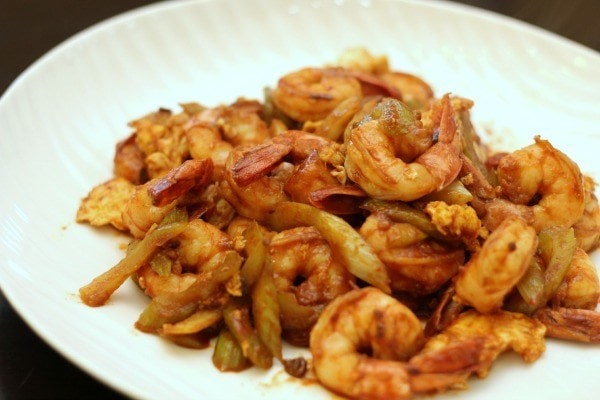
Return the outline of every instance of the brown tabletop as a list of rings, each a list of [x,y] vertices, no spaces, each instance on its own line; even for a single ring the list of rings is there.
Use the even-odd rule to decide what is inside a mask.
[[[95,23],[124,11],[158,1],[138,0],[0,0],[0,93],[4,92],[8,86],[22,71],[43,54],[70,36]],[[74,366],[42,341],[15,312],[0,291],[0,399],[96,399],[123,398],[120,394],[100,383]],[[456,2],[472,5],[510,16],[534,24],[600,51],[600,0],[468,0]]]

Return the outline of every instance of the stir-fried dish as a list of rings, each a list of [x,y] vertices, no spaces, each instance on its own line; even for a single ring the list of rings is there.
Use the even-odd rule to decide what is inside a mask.
[[[600,343],[599,274],[589,255],[600,243],[600,214],[593,178],[583,175],[576,163],[539,135],[527,146],[509,153],[493,151],[482,142],[470,120],[471,100],[448,94],[435,96],[430,86],[418,76],[390,69],[386,56],[373,56],[362,48],[345,52],[334,65],[305,68],[286,74],[258,100],[240,98],[231,104],[208,107],[195,103],[182,104],[177,114],[163,108],[130,123],[133,133],[115,147],[114,178],[95,187],[82,202],[76,218],[96,226],[109,225],[132,236],[123,260],[80,289],[80,297],[88,306],[101,306],[130,277],[150,299],[134,326],[189,348],[211,349],[214,366],[223,371],[240,371],[252,366],[265,369],[278,362],[293,377],[314,376],[325,388],[353,399],[404,399],[420,394],[465,388],[469,376],[486,377],[498,355],[511,349],[531,363],[545,352],[545,337],[592,343]],[[282,342],[309,348],[311,357],[285,358]]]

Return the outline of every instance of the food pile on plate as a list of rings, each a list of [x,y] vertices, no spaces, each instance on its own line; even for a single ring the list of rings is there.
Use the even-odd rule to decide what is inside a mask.
[[[211,107],[185,102],[177,114],[163,108],[130,123],[132,134],[116,145],[113,178],[95,187],[81,203],[76,220],[96,226],[109,225],[132,236],[123,260],[79,290],[82,301],[89,306],[101,306],[130,277],[151,300],[134,325],[141,331],[157,334],[182,346],[212,349],[214,366],[223,371],[240,371],[251,366],[267,369],[277,362],[293,377],[314,376],[326,388],[352,398],[389,399],[462,388],[472,374],[485,378],[498,355],[512,348],[528,363],[537,360],[545,350],[545,336],[582,342],[600,342],[600,315],[596,310],[600,293],[598,274],[589,254],[600,241],[600,213],[593,179],[582,174],[576,162],[537,135],[528,146],[509,153],[495,152],[482,142],[469,118],[474,101],[448,94],[436,96],[427,82],[412,74],[391,70],[386,56],[374,56],[364,49],[351,49],[333,65],[303,68],[285,75],[260,100],[238,99],[233,104]],[[307,347],[312,357],[286,358],[281,343]]]

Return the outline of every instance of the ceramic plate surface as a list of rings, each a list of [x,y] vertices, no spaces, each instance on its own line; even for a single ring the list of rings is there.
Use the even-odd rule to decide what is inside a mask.
[[[126,122],[161,107],[178,109],[177,103],[195,100],[209,106],[233,101],[239,96],[262,98],[263,87],[274,85],[280,76],[299,67],[331,63],[348,47],[365,46],[375,54],[387,54],[394,69],[415,73],[429,81],[438,95],[449,92],[476,100],[472,116],[485,140],[506,151],[530,143],[538,133],[576,160],[584,171],[600,180],[600,55],[588,49],[538,29],[479,10],[438,1],[300,0],[224,0],[164,2],[120,15],[80,33],[41,58],[16,80],[0,101],[0,147],[2,194],[0,201],[0,285],[12,305],[36,332],[75,364],[128,396],[147,399],[186,398],[242,398],[331,399],[333,395],[313,384],[302,384],[286,376],[277,366],[265,373],[254,369],[238,374],[221,374],[211,365],[211,351],[194,351],[176,347],[155,336],[137,332],[132,325],[148,300],[128,281],[103,308],[88,308],[78,300],[77,289],[117,262],[126,239],[110,230],[98,230],[73,222],[80,200],[93,186],[111,177],[114,145],[130,133]],[[485,380],[470,379],[470,390],[441,395],[436,399],[597,398],[600,382],[591,378],[600,368],[600,356],[596,347],[547,340],[547,350],[539,361],[528,365],[512,354],[500,357]]]

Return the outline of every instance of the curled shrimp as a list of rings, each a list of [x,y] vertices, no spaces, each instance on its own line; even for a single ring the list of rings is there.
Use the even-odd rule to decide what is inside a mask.
[[[184,230],[175,238],[170,241],[168,248],[154,257],[153,262],[160,258],[156,264],[167,265],[167,269],[154,267],[152,262],[142,266],[136,275],[138,284],[148,296],[153,297],[165,293],[181,292],[193,284],[205,265],[216,255],[233,249],[233,240],[224,232],[212,225],[200,219],[195,219],[188,222]]]
[[[474,307],[481,313],[493,312],[501,307],[505,296],[512,290],[527,270],[537,248],[538,240],[535,230],[518,217],[509,217],[492,232],[483,245],[480,251],[476,253],[459,273],[455,282],[457,299]]]
[[[535,136],[535,143],[507,155],[500,159],[497,170],[498,177],[503,196],[516,204],[527,205],[535,203],[532,207],[534,218],[533,225],[537,231],[556,225],[570,227],[580,219],[584,210],[585,202],[583,178],[578,166],[563,153],[556,149],[547,141]]]
[[[406,306],[375,288],[369,287],[352,291],[338,297],[324,309],[311,333],[310,348],[313,355],[314,370],[318,380],[326,387],[335,392],[357,399],[408,399],[414,394],[442,390],[465,381],[471,370],[477,366],[481,347],[478,341],[467,341],[449,346],[425,356],[415,356],[421,349],[424,343],[423,331],[419,320]]]
[[[274,103],[282,112],[297,121],[322,120],[341,102],[349,97],[362,96],[362,90],[359,81],[339,68],[304,68],[297,71],[290,73],[279,79],[277,87],[273,90],[272,97]]]
[[[195,219],[189,222],[187,226],[177,239],[177,246],[176,250],[180,263],[185,271],[199,272],[204,264],[217,254],[233,249],[233,242],[230,236],[213,225],[206,222],[200,219]]]
[[[135,277],[139,286],[144,292],[148,296],[152,298],[164,293],[174,293],[183,291],[190,287],[197,279],[197,275],[193,273],[175,273],[161,274],[153,269],[150,264],[146,264],[139,269],[136,274]]]
[[[280,232],[273,237],[269,246],[269,253],[272,261],[275,284],[279,291],[289,291],[294,293],[299,304],[308,305],[327,303],[339,295],[344,293],[353,288],[354,279],[344,266],[335,259],[327,242],[315,227],[299,227]]]
[[[387,102],[378,120],[368,116],[350,131],[346,144],[345,166],[348,177],[373,197],[381,199],[411,201],[443,188],[452,182],[458,175],[461,169],[460,147],[460,136],[457,132],[453,109],[447,94],[442,100],[442,112],[440,117],[437,141],[412,162],[408,163],[397,155],[397,150],[401,145],[401,141],[419,128],[417,124],[406,126],[407,119],[402,111],[406,111],[406,106],[396,101]]]
[[[202,160],[189,160],[172,170],[164,177],[152,179],[143,185],[137,186],[134,193],[129,199],[122,215],[123,223],[134,237],[141,239],[152,225],[160,222],[177,204],[182,197],[191,190],[209,183],[213,175],[213,162],[209,159]]]
[[[464,250],[437,242],[427,237],[422,231],[410,224],[394,222],[383,213],[373,213],[366,220],[359,231],[386,266],[390,279],[392,289],[420,295],[429,294],[438,290],[453,277],[464,262]]]

